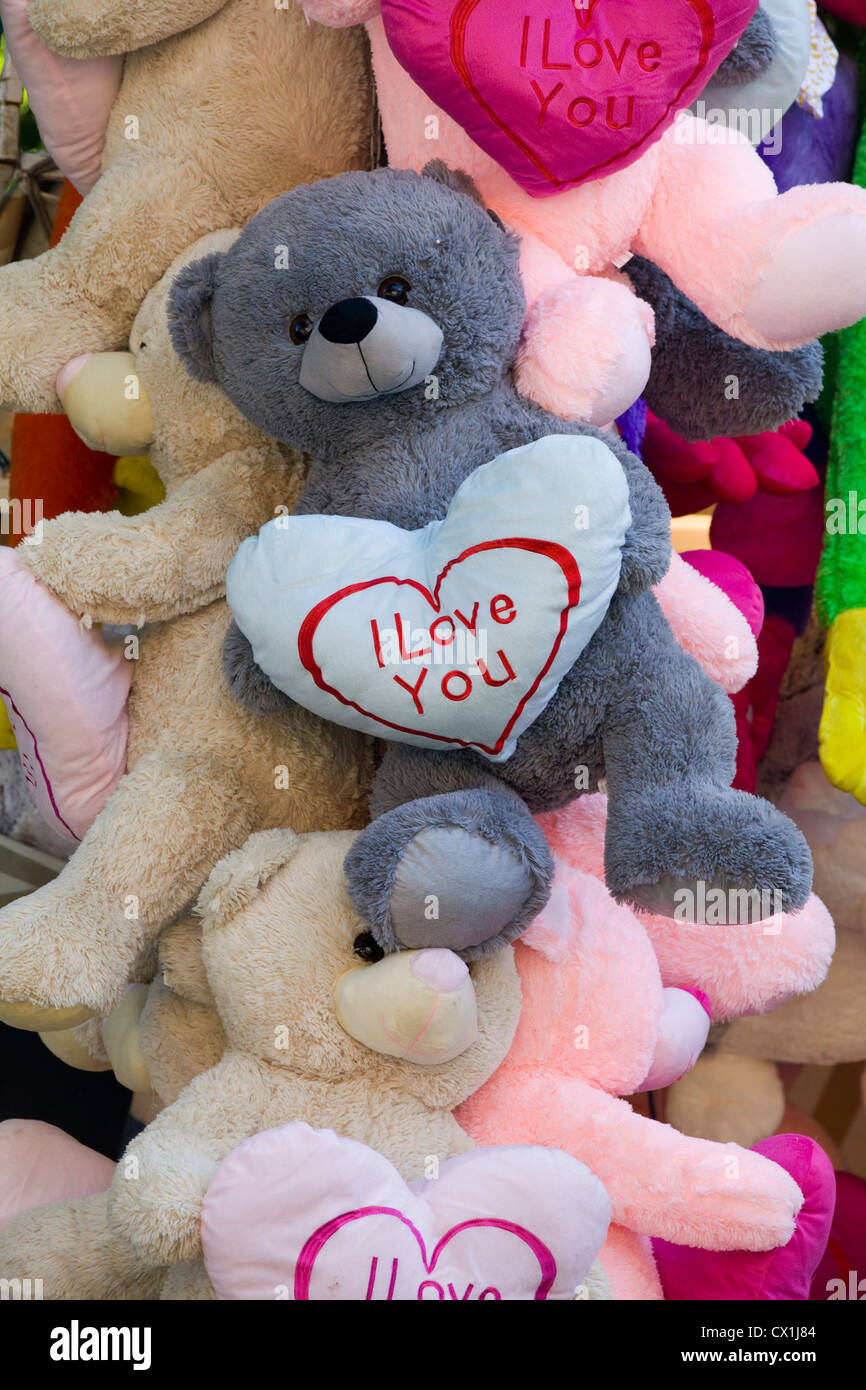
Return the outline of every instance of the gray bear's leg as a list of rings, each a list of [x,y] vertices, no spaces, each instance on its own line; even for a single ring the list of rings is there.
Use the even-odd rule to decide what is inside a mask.
[[[605,857],[606,883],[615,898],[670,917],[719,923],[756,920],[803,907],[811,887],[811,860],[806,842],[794,824],[766,801],[730,787],[735,768],[736,735],[732,707],[726,695],[676,643],[652,595],[645,595],[611,605],[609,640],[626,660],[617,662],[617,680],[609,688],[603,741],[609,802]]]
[[[384,949],[447,947],[467,960],[477,959],[517,937],[545,905],[553,874],[552,858],[544,837],[519,796],[458,753],[439,754],[393,743],[388,747],[374,785],[371,807],[375,820],[357,837],[345,863],[349,895]]]

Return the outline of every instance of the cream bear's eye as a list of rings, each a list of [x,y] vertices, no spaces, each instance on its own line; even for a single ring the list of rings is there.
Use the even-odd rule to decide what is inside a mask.
[[[358,957],[368,963],[376,963],[384,957],[384,950],[368,930],[358,935],[353,944],[353,951]]]

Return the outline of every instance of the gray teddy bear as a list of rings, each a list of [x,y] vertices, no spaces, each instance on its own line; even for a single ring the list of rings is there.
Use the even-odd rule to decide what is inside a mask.
[[[605,859],[606,883],[616,899],[671,916],[680,915],[684,890],[699,905],[711,887],[750,896],[744,916],[765,917],[768,892],[776,909],[797,910],[811,891],[811,863],[807,845],[793,823],[761,799],[732,789],[736,741],[733,711],[725,694],[677,644],[651,590],[670,565],[670,516],[663,496],[646,468],[613,436],[562,421],[517,395],[511,375],[526,309],[518,265],[518,241],[479,201],[471,180],[434,163],[421,175],[388,169],[347,174],[290,191],[258,213],[231,248],[185,267],[172,288],[170,316],[174,346],[193,378],[217,383],[257,427],[310,455],[309,472],[294,513],[380,519],[411,531],[444,517],[459,486],[478,468],[506,451],[555,434],[602,439],[624,471],[632,520],[622,548],[619,585],[594,635],[508,758],[495,764],[472,749],[441,751],[389,741],[373,784],[370,824],[357,839],[345,863],[349,893],[374,937],[370,951],[443,945],[472,960],[518,936],[543,906],[552,882],[552,857],[532,814],[559,807],[605,780],[609,799]],[[257,665],[250,644],[235,624],[226,638],[224,672],[238,700],[260,712],[289,702]],[[290,247],[288,267],[277,265],[279,247]],[[438,899],[438,916],[429,921],[430,898]],[[434,369],[439,391],[424,389]],[[575,769],[587,772],[576,790]]]

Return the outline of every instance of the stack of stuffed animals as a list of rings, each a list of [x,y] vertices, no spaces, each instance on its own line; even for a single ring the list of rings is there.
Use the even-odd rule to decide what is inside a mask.
[[[833,1164],[811,1136],[777,1132],[785,1099],[773,1063],[866,1057],[853,978],[863,978],[866,663],[857,500],[858,347],[866,305],[866,172],[857,143],[856,74],[807,0],[303,0],[161,0],[144,15],[112,0],[0,0],[0,14],[48,147],[85,199],[53,250],[0,270],[0,405],[65,415],[86,444],[120,456],[148,454],[166,495],[142,514],[65,511],[0,558],[0,683],[31,801],[70,856],[56,879],[0,910],[0,1021],[36,1032],[69,1066],[113,1070],[150,1118],[116,1164],[37,1121],[0,1123],[1,1277],[40,1270],[46,1299],[807,1299],[839,1213]],[[827,700],[821,671],[803,675],[815,579],[828,636]],[[672,550],[671,517],[707,512],[708,545],[684,558]],[[670,1128],[623,1098],[667,1088]],[[822,505],[823,479],[845,499],[835,531]]]

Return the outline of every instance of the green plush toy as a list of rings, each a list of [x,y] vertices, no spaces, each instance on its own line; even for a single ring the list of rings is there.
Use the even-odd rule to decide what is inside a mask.
[[[835,379],[830,426],[830,443],[825,492],[826,535],[817,580],[816,599],[820,621],[828,630],[825,648],[825,699],[819,734],[821,762],[830,781],[866,805],[866,318],[839,333],[834,340]],[[852,181],[866,188],[866,125],[857,148]],[[866,79],[866,42],[860,48],[861,110]]]

